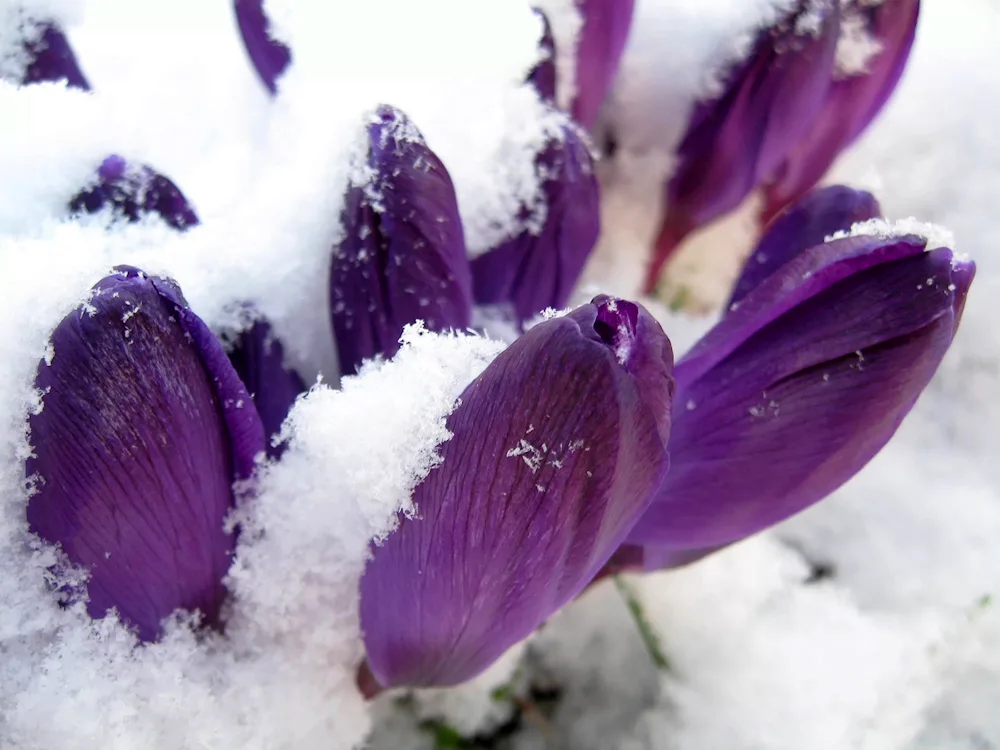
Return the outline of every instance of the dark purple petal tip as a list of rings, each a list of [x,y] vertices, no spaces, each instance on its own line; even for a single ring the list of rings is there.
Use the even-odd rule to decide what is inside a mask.
[[[35,28],[31,39],[25,42],[25,50],[28,60],[23,76],[23,83],[28,84],[44,82],[55,82],[65,80],[69,86],[87,91],[91,87],[82,72],[66,37],[56,26],[50,23],[44,23]]]
[[[414,491],[417,518],[400,518],[400,525],[374,552],[361,581],[361,620],[370,672],[382,686],[457,684],[476,675],[580,592],[605,565],[660,484],[667,468],[672,355],[668,338],[644,309],[630,302],[601,298],[565,316],[545,321],[527,331],[466,388],[446,424],[454,436],[440,447],[443,460]],[[623,366],[619,328],[629,329],[629,349]]]
[[[577,41],[576,60],[576,94],[572,106],[573,117],[586,128],[591,128],[596,121],[605,97],[614,81],[630,30],[634,9],[634,0],[575,0],[582,22]]]
[[[551,103],[555,103],[557,77],[555,63],[555,46],[550,24],[545,13],[539,9],[533,7],[533,11],[540,19],[543,26],[542,35],[539,42],[539,51],[540,59],[529,74],[526,82],[533,86],[542,100]]]
[[[291,51],[287,46],[272,37],[270,31],[270,23],[263,9],[263,0],[233,0],[238,25],[245,47],[260,78],[272,95],[277,93],[277,81],[291,63]]]
[[[755,533],[825,498],[866,465],[887,443],[934,374],[953,339],[976,267],[945,248],[926,251],[918,237],[858,237],[832,241],[806,251],[746,295],[739,308],[715,327],[676,367],[677,385],[671,439],[672,469],[652,506],[630,535],[629,543],[651,548],[649,559],[685,560],[700,549],[696,557]],[[804,281],[799,271],[810,268]]]
[[[175,283],[123,266],[95,286],[91,300],[68,315],[51,335],[52,356],[39,366],[36,384],[43,394],[42,410],[29,419],[34,456],[26,462],[26,475],[38,477],[26,511],[29,528],[43,539],[60,546],[70,562],[89,570],[87,612],[100,619],[113,607],[144,641],[155,640],[161,633],[161,621],[176,609],[199,610],[205,624],[217,625],[225,592],[222,580],[229,566],[234,537],[223,526],[234,501],[233,481],[249,477],[256,455],[264,450],[264,436],[256,410],[219,344],[203,322],[188,309]]]
[[[726,307],[731,307],[788,261],[809,248],[823,243],[826,237],[849,230],[854,224],[878,217],[882,214],[878,201],[869,193],[838,185],[819,189],[804,197],[771,222],[757,246],[747,260]]]
[[[418,130],[400,110],[381,106],[368,123],[370,181],[348,189],[343,215],[344,237],[334,248],[331,266],[331,315],[342,373],[352,373],[364,360],[380,355],[391,357],[398,349],[398,341],[404,327],[421,319],[429,330],[467,329],[472,319],[471,278],[455,191],[446,167],[426,144]]]
[[[97,171],[94,184],[74,196],[69,203],[70,212],[93,214],[109,208],[115,217],[130,222],[136,222],[149,213],[158,215],[170,226],[181,231],[198,224],[199,219],[185,197],[172,181],[146,166],[134,166],[118,155],[111,155],[104,160]]]
[[[517,235],[471,261],[474,296],[477,304],[509,306],[518,321],[525,322],[547,308],[559,309],[565,306],[597,241],[600,229],[599,188],[587,139],[577,128],[567,123],[561,138],[550,143],[538,156],[537,168],[542,180],[542,195],[545,207],[544,220],[540,228],[526,227]],[[526,219],[533,213],[526,206],[523,213]]]

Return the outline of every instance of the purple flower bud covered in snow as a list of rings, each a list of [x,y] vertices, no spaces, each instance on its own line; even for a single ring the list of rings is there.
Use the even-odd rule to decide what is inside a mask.
[[[860,470],[887,443],[934,374],[955,335],[975,267],[944,248],[927,250],[924,238],[886,232],[882,236],[849,236],[785,255],[791,259],[745,294],[728,314],[676,365],[677,386],[671,440],[671,471],[651,506],[629,535],[629,544],[643,547],[646,568],[683,564],[770,526],[826,497]]]
[[[851,0],[843,5],[841,40],[832,82],[823,108],[806,135],[799,140],[767,185],[763,220],[768,220],[806,192],[821,179],[838,155],[858,137],[881,110],[893,92],[903,72],[913,44],[919,14],[920,0],[883,0],[877,3],[861,0]]]
[[[381,545],[375,546],[361,582],[361,621],[370,672],[382,686],[456,684],[475,676],[580,592],[614,552],[659,485],[667,468],[666,442],[670,431],[672,350],[660,326],[642,307],[630,302],[600,297],[566,316],[542,322],[513,343],[462,394],[446,425],[454,436],[440,447],[443,460],[415,490],[416,517],[405,518]]]
[[[263,8],[263,0],[233,0],[237,21],[245,47],[260,78],[272,95],[277,92],[277,80],[292,61],[289,48],[271,36],[270,24]]]
[[[634,8],[634,0],[575,0],[582,23],[577,37],[576,56],[576,90],[571,109],[572,116],[586,128],[591,128],[596,121],[603,102],[615,78],[631,25]]]
[[[227,571],[234,539],[223,526],[233,502],[233,481],[251,476],[255,455],[264,449],[264,434],[254,405],[214,335],[189,309],[174,283],[123,267],[96,285],[91,300],[68,315],[51,335],[52,356],[39,366],[36,383],[43,395],[41,411],[29,418],[34,455],[26,462],[26,474],[37,476],[36,491],[29,500],[26,517],[32,532],[61,547],[70,562],[89,570],[87,612],[100,619],[113,607],[145,642],[159,637],[162,619],[177,609],[199,610],[206,624],[217,623],[224,594],[222,580]]]
[[[600,227],[599,188],[586,138],[577,127],[567,122],[559,138],[548,144],[537,157],[544,206],[538,227],[530,226],[511,239],[471,260],[475,302],[486,305],[510,305],[517,320],[524,321],[547,308],[562,308],[567,302],[584,268],[586,261],[598,238]],[[539,215],[526,209],[524,213],[526,221]]]
[[[28,31],[30,38],[25,41],[24,46],[27,63],[21,81],[25,84],[65,80],[69,86],[89,91],[89,84],[79,67],[74,54],[64,34],[53,23],[42,23],[35,25],[29,25]]]
[[[172,181],[148,167],[130,165],[121,156],[111,155],[104,160],[97,171],[95,183],[77,194],[69,203],[71,212],[94,214],[110,206],[114,215],[130,222],[137,222],[145,215],[151,213],[157,214],[171,227],[182,230],[199,223],[198,217],[182,193]]]
[[[398,110],[383,105],[374,115],[368,125],[370,179],[366,184],[349,187],[343,212],[344,237],[334,250],[331,267],[331,313],[342,373],[352,373],[364,360],[380,354],[390,358],[398,349],[398,340],[405,326],[422,319],[429,330],[464,329],[471,323],[471,279],[455,191],[449,173],[408,118]]]
[[[528,75],[527,82],[534,87],[543,101],[554,103],[556,96],[556,90],[557,76],[555,64],[555,47],[551,27],[547,17],[544,12],[538,9],[532,10],[541,21],[543,28],[539,43],[539,52],[540,58],[536,65]]]
[[[298,396],[306,390],[304,382],[296,372],[285,365],[283,348],[279,340],[274,336],[271,326],[264,320],[258,319],[250,327],[239,334],[229,354],[231,364],[251,395],[261,419],[265,433],[273,439],[279,432],[288,412]],[[275,445],[269,442],[268,454],[273,457],[280,456],[284,449],[284,444]]]

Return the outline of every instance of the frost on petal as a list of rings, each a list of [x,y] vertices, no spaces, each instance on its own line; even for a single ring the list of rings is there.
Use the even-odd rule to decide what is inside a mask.
[[[441,446],[443,460],[415,490],[416,517],[400,519],[400,526],[374,551],[361,582],[361,620],[371,673],[383,686],[456,684],[475,676],[582,590],[612,555],[659,485],[667,467],[672,354],[668,339],[653,318],[635,303],[599,297],[568,315],[537,324],[505,351],[464,391],[446,425],[454,436]]]
[[[567,123],[561,138],[550,143],[538,156],[538,170],[542,180],[542,191],[545,202],[544,218],[540,228],[526,227],[517,235],[471,261],[474,296],[477,304],[510,306],[518,321],[526,321],[547,308],[560,309],[565,306],[579,278],[600,231],[599,189],[586,137],[575,127]]]
[[[70,212],[93,214],[109,209],[114,217],[135,223],[148,214],[156,214],[172,227],[180,231],[199,223],[198,217],[182,193],[172,181],[146,166],[135,167],[129,164],[120,156],[112,155],[104,160],[97,171],[93,185],[87,187],[70,200],[69,206]]]
[[[678,165],[666,188],[666,213],[647,278],[647,289],[652,289],[666,260],[691,230],[733,209],[756,187],[774,174],[797,142],[806,135],[824,105],[830,87],[840,27],[840,3],[821,2],[818,7],[803,1],[773,26],[761,31],[748,57],[731,71],[719,97],[696,104],[677,152]]]
[[[29,419],[34,456],[26,462],[26,475],[37,477],[37,490],[26,507],[28,526],[44,540],[60,545],[70,562],[89,570],[87,611],[98,619],[114,607],[144,642],[159,637],[162,619],[176,609],[199,610],[205,623],[217,625],[224,594],[222,579],[228,569],[234,541],[223,522],[234,501],[233,480],[248,477],[256,454],[264,449],[263,431],[253,404],[211,332],[187,307],[177,288],[170,282],[124,267],[96,285],[90,302],[69,314],[52,333],[52,362],[40,364],[36,382],[43,395],[42,410]]]
[[[884,0],[874,3],[863,0],[844,2],[843,30],[838,47],[834,80],[823,108],[810,130],[801,138],[767,186],[763,221],[767,221],[782,209],[810,189],[820,180],[840,153],[858,137],[879,113],[895,89],[907,62],[914,40],[919,13],[920,0]]]
[[[270,31],[270,23],[264,12],[262,0],[233,0],[238,25],[245,47],[260,78],[272,95],[277,92],[277,81],[291,62],[291,52],[288,47],[272,37]]]
[[[932,377],[952,341],[973,276],[974,264],[957,261],[949,249],[923,251],[913,238],[875,240],[867,245],[868,255],[849,257],[838,269],[847,275],[828,272],[836,263],[816,274],[821,283],[800,294],[809,284],[787,293],[796,300],[777,314],[758,315],[755,326],[737,319],[739,311],[721,322],[677,368],[677,402],[686,406],[675,411],[671,441],[672,470],[647,514],[631,532],[629,543],[658,549],[664,560],[685,551],[721,546],[766,528],[827,496],[856,473],[887,443]],[[745,297],[744,305],[758,307],[762,299],[775,305],[776,291],[786,281],[785,268]],[[838,244],[855,240],[836,240],[809,251],[805,255],[836,251]],[[856,252],[858,245],[840,245],[848,253]]]
[[[634,8],[634,0],[575,0],[582,20],[577,42],[576,57],[576,93],[571,110],[573,117],[586,128],[591,128],[595,123],[603,102],[615,78],[631,25]]]
[[[57,27],[50,23],[44,23],[28,30],[31,36],[24,44],[27,61],[22,80],[23,84],[65,80],[69,86],[90,91],[90,85],[80,69],[74,54],[64,34]]]
[[[405,326],[421,319],[429,330],[465,329],[471,322],[471,279],[455,191],[449,173],[404,113],[384,105],[373,115],[368,126],[370,180],[349,188],[344,207],[344,236],[333,252],[331,267],[331,315],[342,372],[350,374],[365,360],[379,355],[391,357],[399,348],[399,338]]]
[[[746,261],[740,276],[734,285],[732,294],[726,308],[731,307],[788,261],[807,249],[824,242],[825,238],[840,232],[847,232],[853,225],[881,216],[881,209],[875,198],[869,193],[838,185],[819,189],[801,199],[772,221],[757,246]]]

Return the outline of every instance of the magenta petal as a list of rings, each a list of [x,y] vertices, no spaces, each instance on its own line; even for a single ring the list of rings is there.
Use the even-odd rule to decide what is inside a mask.
[[[547,308],[559,309],[565,306],[597,241],[600,229],[599,189],[589,148],[584,136],[575,127],[567,125],[560,139],[549,144],[538,157],[538,171],[543,177],[542,190],[545,201],[544,223],[538,232],[527,228],[517,235],[471,261],[474,296],[477,305],[510,305],[518,321],[525,321]]]
[[[26,518],[33,533],[60,546],[72,563],[89,569],[87,610],[93,618],[101,618],[113,607],[145,642],[159,637],[162,619],[177,609],[199,610],[205,623],[217,625],[225,591],[221,580],[228,570],[234,539],[224,528],[224,520],[234,501],[232,481],[250,476],[256,454],[264,450],[263,432],[257,412],[220,345],[202,321],[190,311],[174,284],[125,267],[96,285],[93,299],[67,316],[52,334],[53,358],[39,366],[36,384],[43,393],[43,410],[29,419],[34,456],[26,462],[26,474],[38,476],[37,492],[29,499]]]
[[[90,85],[80,69],[74,54],[65,36],[57,27],[50,23],[45,23],[37,29],[33,39],[25,43],[25,52],[29,61],[21,81],[25,84],[65,80],[70,87],[78,88],[86,91],[90,89]]]
[[[361,622],[371,672],[383,686],[457,684],[476,675],[577,595],[606,563],[661,482],[668,463],[664,444],[669,432],[672,354],[668,339],[652,317],[636,304],[604,297],[565,316],[538,324],[509,347],[465,390],[447,424],[454,437],[441,446],[443,461],[417,488],[414,495],[418,518],[400,518],[400,525],[374,552],[361,581]]]
[[[975,269],[971,263],[957,261],[950,250],[907,252],[906,238],[870,246],[867,265],[859,264],[857,255],[841,263],[854,271],[801,297],[802,286],[789,292],[797,301],[777,314],[759,315],[756,327],[726,317],[676,369],[677,387],[671,443],[672,470],[651,507],[633,530],[628,542],[650,548],[664,560],[732,542],[757,532],[821,500],[857,473],[889,440],[935,372],[952,341]],[[775,291],[770,279],[746,296],[743,305],[755,306]],[[853,252],[851,239],[826,243]],[[787,280],[785,266],[776,281]]]
[[[130,222],[137,222],[146,214],[158,214],[169,226],[182,231],[199,223],[197,215],[177,186],[171,180],[148,167],[130,165],[119,155],[111,155],[102,162],[95,177],[95,184],[86,188],[71,199],[69,206],[71,212],[93,214],[110,207],[114,216]]]
[[[573,117],[586,128],[591,128],[595,123],[605,97],[614,81],[631,26],[634,8],[634,0],[575,0],[582,20],[582,25],[578,34],[576,54],[576,91],[571,110]]]
[[[373,116],[368,128],[369,144],[368,165],[373,173],[368,184],[349,188],[343,213],[344,237],[334,249],[331,267],[331,315],[342,372],[351,374],[364,360],[380,354],[390,358],[398,349],[398,341],[404,327],[421,319],[429,330],[466,329],[471,323],[471,278],[455,191],[447,169],[425,142],[417,129],[402,112],[383,105]]]
[[[677,151],[678,165],[666,189],[667,211],[647,279],[647,288],[652,289],[667,258],[691,230],[735,208],[755,187],[771,177],[782,164],[791,150],[809,131],[825,103],[831,82],[840,26],[839,3],[825,4],[821,9],[804,2],[774,26],[761,32],[748,58],[733,70],[720,96],[696,106]],[[800,29],[803,19],[814,13],[821,13],[816,32]]]
[[[253,64],[261,80],[273,96],[277,91],[277,81],[291,62],[291,52],[288,47],[273,38],[270,32],[270,23],[263,9],[263,0],[234,0],[234,8],[239,29],[245,46]]]
[[[748,258],[732,292],[727,309],[737,303],[749,292],[773,274],[783,265],[805,250],[823,243],[826,237],[850,229],[854,224],[880,216],[881,210],[875,198],[870,193],[836,185],[816,190],[793,205],[771,223],[755,249]]]
[[[767,198],[764,216],[765,221],[807,191],[820,180],[840,153],[860,135],[878,114],[893,92],[903,72],[913,44],[919,13],[920,0],[883,0],[879,4],[853,0],[845,5],[843,23],[854,25],[882,48],[868,61],[864,72],[843,72],[835,78],[822,111],[810,130],[801,138],[767,188]]]

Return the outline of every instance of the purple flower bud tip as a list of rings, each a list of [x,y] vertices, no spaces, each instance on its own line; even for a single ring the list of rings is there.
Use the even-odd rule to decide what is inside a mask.
[[[934,374],[953,339],[975,271],[974,263],[958,260],[947,247],[926,252],[924,239],[902,235],[884,237],[858,236],[835,240],[801,251],[746,293],[737,306],[678,363],[671,443],[672,469],[652,505],[630,534],[629,544],[645,547],[645,566],[684,564],[763,529],[823,499],[858,472],[886,444]]]
[[[258,319],[246,330],[240,333],[229,355],[230,362],[250,393],[260,415],[265,433],[273,439],[279,432],[288,413],[298,396],[306,390],[304,382],[295,371],[285,367],[283,348],[279,340],[274,336],[270,325],[264,320]],[[276,459],[284,452],[285,444],[268,444],[268,455]]]
[[[593,127],[605,98],[615,78],[631,25],[634,9],[634,0],[575,0],[582,19],[582,25],[578,35],[576,55],[576,94],[572,107],[573,118],[589,129]]]
[[[205,624],[217,625],[224,594],[222,579],[228,569],[234,537],[224,529],[225,516],[233,505],[233,480],[251,476],[256,454],[264,449],[263,431],[255,408],[220,345],[202,321],[189,310],[178,288],[171,282],[125,267],[95,285],[92,300],[68,315],[51,335],[52,357],[39,365],[36,384],[43,394],[42,410],[28,419],[34,454],[26,463],[26,473],[35,483],[26,514],[30,529],[46,541],[60,545],[70,563],[88,569],[87,612],[99,619],[114,607],[144,642],[157,639],[162,620],[176,609],[199,610]]]
[[[548,144],[539,155],[537,163],[545,205],[544,222],[540,230],[524,229],[514,237],[472,260],[471,264],[475,299],[478,304],[510,306],[517,320],[523,322],[548,308],[558,309],[565,306],[597,241],[600,229],[599,188],[587,139],[577,128],[568,122],[560,138]],[[532,212],[525,206],[524,215]]]
[[[277,93],[277,81],[291,62],[291,52],[288,47],[273,38],[270,32],[270,23],[264,12],[262,0],[234,0],[234,7],[238,24],[245,47],[260,78],[272,95]]]
[[[505,351],[462,393],[446,425],[454,436],[440,447],[443,460],[414,491],[417,517],[401,517],[397,528],[374,552],[361,581],[361,621],[370,675],[382,686],[457,684],[476,675],[575,596],[589,583],[617,548],[662,481],[666,471],[672,387],[672,351],[665,333],[644,308],[627,301],[601,297],[563,317],[551,319],[531,328]]]
[[[429,330],[465,329],[470,325],[472,308],[470,271],[456,197],[450,174],[405,114],[390,107],[380,107],[368,124],[368,165],[373,176],[367,184],[352,186],[347,193],[343,215],[344,236],[334,249],[331,265],[331,315],[342,372],[351,373],[365,360],[379,355],[390,357],[398,350],[398,340],[405,326],[422,319]]]
[[[539,42],[540,59],[529,74],[526,82],[533,86],[542,100],[551,103],[555,103],[557,77],[555,63],[555,46],[550,24],[545,13],[539,9],[533,8],[533,12],[539,17],[543,25],[542,35]]]
[[[88,91],[91,87],[79,67],[74,54],[64,34],[50,22],[38,28],[36,37],[25,43],[25,51],[29,61],[23,76],[23,84],[65,80],[69,86]]]
[[[726,309],[731,307],[788,261],[807,249],[823,243],[826,237],[849,230],[854,224],[881,216],[881,210],[877,200],[869,193],[837,185],[815,190],[771,222],[757,246],[748,259],[735,285]]]
[[[118,155],[111,155],[102,162],[96,174],[96,184],[80,192],[69,202],[70,212],[94,214],[110,206],[115,216],[130,222],[137,222],[147,213],[156,213],[170,226],[181,231],[199,223],[198,217],[182,193],[172,181],[146,166],[134,168]]]

